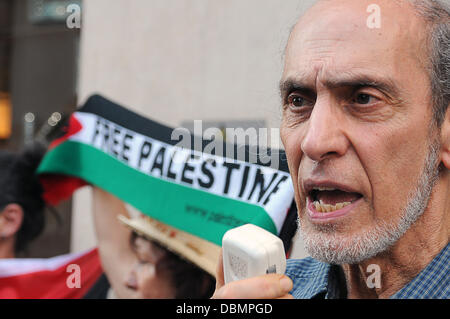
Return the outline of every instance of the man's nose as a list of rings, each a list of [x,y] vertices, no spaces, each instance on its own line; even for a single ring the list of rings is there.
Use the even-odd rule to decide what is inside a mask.
[[[349,146],[349,141],[345,133],[343,114],[338,109],[328,98],[317,99],[317,100],[309,119],[306,133],[301,144],[301,148],[304,155],[317,162],[323,161],[323,160],[334,156],[339,157],[345,154]]]

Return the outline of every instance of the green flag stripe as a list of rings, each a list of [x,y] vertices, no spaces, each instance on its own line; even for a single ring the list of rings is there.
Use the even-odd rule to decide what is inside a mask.
[[[230,229],[246,223],[252,223],[277,235],[276,226],[270,217],[262,207],[220,196],[196,189],[191,188],[142,173],[130,167],[111,156],[89,145],[72,141],[67,141],[49,152],[44,158],[39,168],[38,174],[60,174],[79,177],[87,182],[115,195],[122,200],[132,205],[147,215],[179,229],[193,234],[219,245],[225,232]]]

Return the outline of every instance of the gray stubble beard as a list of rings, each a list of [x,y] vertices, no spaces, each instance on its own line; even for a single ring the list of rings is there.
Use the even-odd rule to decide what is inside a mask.
[[[439,178],[438,162],[439,158],[439,141],[436,139],[430,139],[430,145],[423,170],[414,189],[411,192],[406,205],[397,221],[393,223],[388,223],[384,221],[379,221],[375,227],[369,231],[363,232],[348,238],[342,238],[343,236],[337,234],[333,226],[315,227],[317,226],[308,227],[298,218],[300,233],[300,237],[303,241],[306,251],[314,258],[321,261],[332,264],[357,264],[388,250],[391,246],[395,244],[418,219],[425,211],[428,205],[433,189]],[[303,216],[306,216],[305,211],[303,211]]]

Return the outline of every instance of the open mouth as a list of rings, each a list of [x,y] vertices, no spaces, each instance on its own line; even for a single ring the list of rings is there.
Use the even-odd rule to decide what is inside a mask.
[[[362,194],[355,192],[349,192],[341,190],[336,188],[324,187],[313,187],[308,193],[308,197],[314,208],[317,212],[322,213],[329,213],[337,211],[351,204],[361,198],[362,198]]]

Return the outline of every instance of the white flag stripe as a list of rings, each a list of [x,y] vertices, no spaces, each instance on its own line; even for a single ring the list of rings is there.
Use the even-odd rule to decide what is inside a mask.
[[[91,249],[83,252],[68,254],[50,258],[24,258],[4,259],[0,259],[0,278],[15,276],[31,273],[42,271],[53,271],[66,264],[67,264],[83,255],[85,255],[96,248]]]

